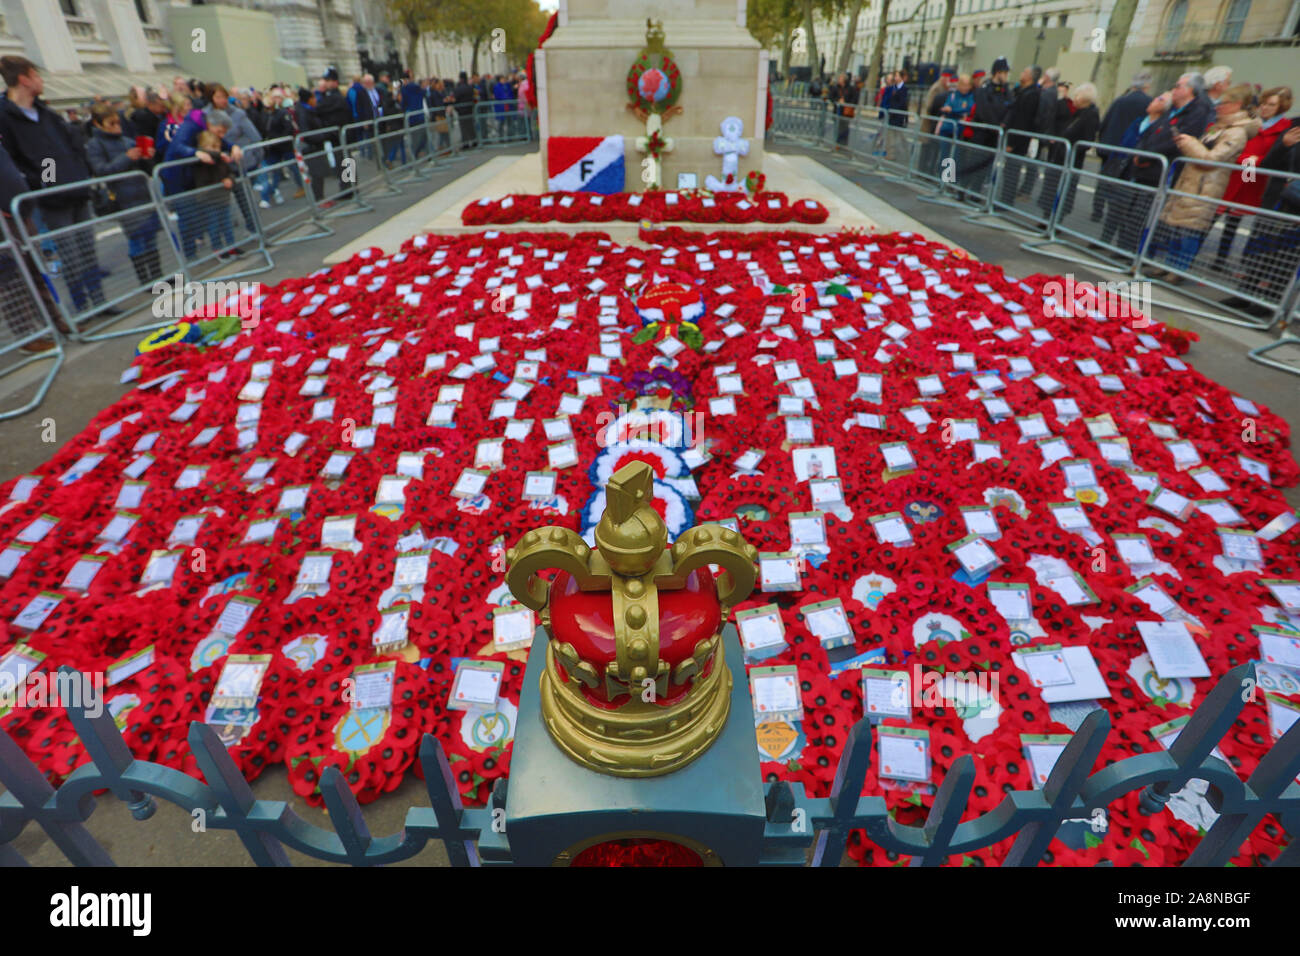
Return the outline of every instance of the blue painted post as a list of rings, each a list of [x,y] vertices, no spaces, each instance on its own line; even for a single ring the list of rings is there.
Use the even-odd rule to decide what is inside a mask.
[[[850,731],[834,779],[829,804],[831,818],[817,836],[811,865],[815,867],[840,866],[849,833],[855,824],[859,801],[871,760],[872,734],[869,720],[863,719]]]
[[[251,789],[231,757],[225,745],[210,727],[194,720],[187,735],[187,740],[203,775],[212,789],[216,804],[224,814],[256,865],[286,867],[291,865],[283,846],[271,834],[249,826],[249,813],[256,805]]]
[[[1192,715],[1169,751],[1169,755],[1179,767],[1179,772],[1167,780],[1148,785],[1143,792],[1139,808],[1148,815],[1159,812],[1169,800],[1171,795],[1181,790],[1195,774],[1195,770],[1210,756],[1213,749],[1232,727],[1245,704],[1245,696],[1242,692],[1247,680],[1254,680],[1254,662],[1246,662],[1228,671]]]
[[[1099,707],[1087,715],[1054,766],[1042,791],[1044,799],[1051,808],[1051,814],[1023,826],[1002,865],[1007,866],[1036,866],[1059,830],[1062,821],[1075,815],[1075,801],[1090,774],[1111,727],[1109,713]]]
[[[110,780],[108,787],[120,800],[127,804],[134,819],[141,821],[148,819],[156,812],[156,805],[151,795],[130,789],[122,783],[122,774],[135,762],[111,714],[104,708],[96,718],[89,717],[83,705],[67,709],[68,716],[96,768]],[[59,668],[60,677],[70,681],[78,672],[72,667],[65,665]]]
[[[462,827],[462,820],[464,813],[454,775],[442,747],[432,735],[426,734],[421,743],[419,753],[431,806],[431,811],[425,808],[413,808],[408,814],[408,829],[417,824],[432,836],[442,839],[452,866],[465,866],[476,867],[481,865],[475,843],[479,831]],[[425,818],[431,812],[436,822],[435,826],[429,826]]]
[[[68,860],[75,865],[92,866],[114,866],[111,857],[81,824],[94,810],[94,800],[91,796],[76,807],[76,816],[71,819],[61,818],[55,809],[55,790],[12,738],[0,731],[0,781],[8,791],[0,796],[0,846],[8,851],[3,865],[13,865],[13,857],[23,858],[17,852],[5,845],[16,838],[29,820],[36,820]]]
[[[921,867],[939,866],[946,860],[953,836],[964,812],[976,777],[974,761],[970,755],[962,755],[954,763],[945,776],[929,812],[923,831],[927,849],[920,854],[913,856],[910,866]]]

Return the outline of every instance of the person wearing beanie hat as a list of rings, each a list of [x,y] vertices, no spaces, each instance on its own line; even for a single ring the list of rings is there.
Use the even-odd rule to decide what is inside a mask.
[[[1010,70],[1009,62],[1005,56],[1000,56],[995,59],[990,72],[994,75],[1001,73],[1005,73],[1009,74]]]
[[[331,131],[325,138],[329,150],[337,148],[342,144],[339,129],[353,121],[352,112],[344,95],[339,89],[340,74],[337,68],[331,66],[323,74],[324,88],[318,92],[315,113],[323,128]],[[351,197],[351,184],[345,180],[346,163],[338,162],[337,167],[340,191],[336,199],[341,200]]]
[[[969,120],[982,126],[968,128],[970,142],[984,149],[966,151],[966,162],[959,165],[958,176],[964,187],[978,196],[992,168],[993,150],[997,143],[998,133],[989,127],[1001,126],[1009,105],[1010,95],[1005,73],[995,73],[990,77],[985,77],[982,83],[975,79],[974,109]]]

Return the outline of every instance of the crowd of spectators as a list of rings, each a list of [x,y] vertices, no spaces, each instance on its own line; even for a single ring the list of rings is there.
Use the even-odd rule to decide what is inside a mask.
[[[1255,217],[1258,209],[1300,216],[1300,182],[1272,173],[1300,173],[1300,118],[1287,118],[1293,99],[1291,88],[1234,83],[1232,70],[1224,66],[1183,74],[1169,91],[1154,92],[1152,74],[1141,70],[1101,113],[1093,83],[1070,84],[1056,68],[1023,67],[1013,86],[1009,61],[999,57],[988,73],[961,74],[945,71],[918,98],[910,95],[907,70],[885,73],[870,100],[879,118],[871,151],[893,161],[907,162],[910,146],[896,133],[917,115],[922,139],[917,161],[922,172],[965,199],[982,196],[1002,137],[1006,156],[996,188],[998,201],[1046,224],[1051,217],[1072,215],[1080,185],[1092,192],[1090,214],[1099,248],[1135,254],[1142,249],[1161,265],[1148,271],[1149,276],[1176,284],[1193,268],[1240,292],[1227,303],[1247,311],[1261,311],[1256,300],[1277,300],[1293,278],[1300,263],[1300,227],[1281,217]],[[847,74],[809,84],[809,96],[825,102],[838,118],[835,150],[846,149],[852,118],[869,102],[863,81]],[[1067,160],[1080,169],[1094,152],[1100,168],[1086,176],[1071,176],[1065,191],[1058,189]],[[1206,240],[1221,222],[1215,249],[1198,260]],[[1147,221],[1161,188],[1167,192],[1154,223]],[[1244,222],[1249,233],[1237,256],[1233,255]]]
[[[147,178],[156,171],[169,212],[175,213],[175,240],[187,261],[204,254],[226,261],[243,255],[237,239],[257,231],[253,204],[268,210],[287,201],[281,186],[293,182],[292,200],[311,196],[323,210],[349,197],[356,180],[337,152],[345,147],[390,168],[426,156],[473,148],[486,139],[524,139],[529,128],[528,81],[525,74],[459,74],[458,79],[415,78],[409,70],[396,82],[387,73],[355,75],[344,90],[337,68],[327,69],[312,89],[279,82],[264,90],[174,76],[171,89],[132,87],[122,101],[99,96],[82,108],[58,112],[43,102],[44,82],[39,68],[23,56],[4,56],[0,64],[5,91],[0,100],[0,203],[7,218],[18,195],[40,191],[37,201],[20,203],[28,235],[50,233],[43,245],[63,278],[73,310],[118,314],[105,297],[104,283],[111,273],[101,267],[90,222],[96,216],[113,215],[125,236],[137,287],[165,278],[159,246],[169,226],[156,214]],[[327,200],[324,185],[337,175],[340,189]],[[23,346],[30,352],[54,346],[47,338]],[[56,295],[47,279],[41,295]],[[242,177],[253,191],[236,186]]]

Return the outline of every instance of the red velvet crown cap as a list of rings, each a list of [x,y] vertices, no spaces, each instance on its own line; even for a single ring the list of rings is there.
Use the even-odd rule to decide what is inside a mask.
[[[552,641],[572,644],[580,658],[592,664],[602,680],[596,688],[583,688],[589,700],[601,706],[612,706],[603,682],[605,667],[616,658],[612,598],[608,591],[583,592],[566,572],[560,571],[550,588],[550,612]],[[659,591],[659,657],[673,668],[691,655],[697,643],[715,635],[721,626],[721,613],[713,575],[706,567],[688,574],[685,588]],[[670,679],[668,695],[659,697],[658,702],[669,703],[680,697],[690,684],[674,684]]]

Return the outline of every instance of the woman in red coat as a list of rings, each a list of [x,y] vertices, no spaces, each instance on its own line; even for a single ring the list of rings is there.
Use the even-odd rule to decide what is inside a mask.
[[[1291,125],[1284,115],[1292,107],[1292,91],[1287,87],[1277,87],[1264,92],[1261,96],[1258,114],[1262,124],[1258,133],[1250,139],[1238,160],[1240,166],[1253,168],[1248,181],[1243,172],[1234,172],[1223,197],[1224,201],[1252,207],[1259,207],[1270,177],[1253,169],[1268,153],[1276,141]],[[1228,208],[1214,265],[1214,269],[1222,269],[1230,254],[1242,216],[1251,214],[1247,210]],[[1225,213],[1225,207],[1220,207],[1218,213]]]

